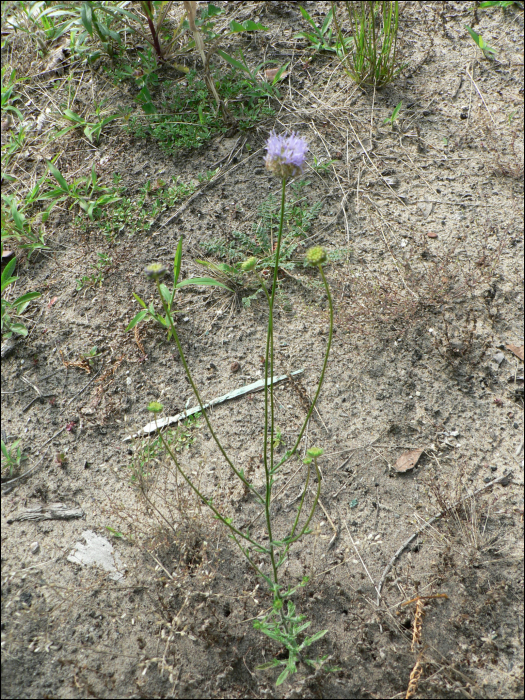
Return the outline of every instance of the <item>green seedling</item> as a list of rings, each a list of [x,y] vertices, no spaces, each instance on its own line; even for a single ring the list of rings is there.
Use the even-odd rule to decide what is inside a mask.
[[[340,58],[344,55],[344,51],[348,49],[352,41],[352,37],[346,38],[341,38],[341,40],[333,43],[333,30],[331,26],[333,19],[333,8],[330,9],[320,29],[305,8],[298,6],[303,17],[311,26],[313,32],[300,32],[294,37],[307,39],[317,53],[323,51],[336,53]]]
[[[175,294],[177,290],[189,285],[210,286],[216,286],[229,289],[226,285],[219,281],[208,277],[202,277],[186,279],[179,282],[179,278],[182,260],[182,250],[183,238],[181,237],[179,241],[174,259],[173,270],[173,287],[171,292],[166,285],[161,283],[159,287],[165,311],[165,315],[156,312],[152,301],[148,306],[137,294],[133,293],[133,295],[143,309],[131,321],[125,331],[131,330],[136,324],[148,317],[154,320],[167,330],[168,334],[168,340],[171,338],[173,329],[170,323],[170,314],[175,313],[174,306]],[[160,265],[153,265],[151,274],[165,274],[165,269]]]
[[[97,346],[94,346],[91,350],[86,353],[82,353],[81,356],[84,359],[89,363],[90,367],[93,367],[95,358],[101,356],[98,352]]]
[[[32,300],[41,296],[40,292],[29,292],[11,301],[7,299],[4,295],[8,288],[20,278],[11,276],[17,261],[15,257],[8,262],[1,275],[1,330],[2,338],[8,338],[15,334],[22,336],[27,336],[28,332],[27,328],[22,321],[13,322],[12,315],[21,316]]]
[[[108,124],[118,118],[118,115],[113,115],[101,118],[97,121],[88,121],[69,109],[64,109],[63,117],[73,123],[55,134],[54,139],[59,138],[74,129],[81,128],[90,142],[98,145],[100,138],[102,129]],[[96,114],[97,118],[101,116],[99,113],[100,107],[99,107]]]
[[[3,439],[1,441],[2,467],[9,469],[9,476],[12,476],[15,471],[19,471],[23,461],[27,460],[27,456],[24,455],[20,447],[21,439],[17,440],[12,444],[10,448],[7,447]]]
[[[103,208],[120,200],[122,198],[116,194],[115,190],[98,185],[95,164],[92,165],[91,175],[87,177],[82,177],[69,184],[53,163],[47,162],[48,168],[58,183],[59,187],[45,193],[37,198],[40,200],[45,200],[52,199],[56,203],[70,199],[74,200],[70,208],[77,204],[80,208],[88,217],[92,221],[99,218],[102,212]]]
[[[315,155],[313,155],[314,163],[313,167],[316,172],[325,172],[329,170],[331,165],[337,161],[332,159],[328,160],[320,159],[318,160]]]
[[[393,125],[397,117],[402,106],[402,101],[400,101],[393,111],[391,116],[387,118],[383,121],[383,125],[389,123],[392,127],[393,129]]]
[[[496,50],[489,46],[480,35],[467,25],[464,25],[473,40],[477,45],[483,52],[484,56],[489,59],[494,57]]]
[[[85,285],[89,285],[92,287],[97,286],[101,286],[104,279],[104,275],[112,265],[112,258],[105,253],[97,253],[98,259],[97,263],[89,265],[94,270],[93,274],[85,276],[76,280],[77,284],[76,288],[79,292]]]
[[[394,79],[405,66],[398,66],[396,57],[397,47],[398,17],[399,13],[397,0],[395,2],[385,1],[371,1],[331,3],[339,42],[343,55],[343,68],[357,84],[379,87],[386,85]],[[345,42],[337,15],[339,5],[344,5],[350,25],[353,38],[353,43],[351,47]]]

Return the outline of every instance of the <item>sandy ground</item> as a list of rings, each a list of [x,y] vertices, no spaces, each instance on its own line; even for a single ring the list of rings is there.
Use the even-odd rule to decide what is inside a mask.
[[[31,333],[2,360],[2,426],[8,444],[19,437],[27,458],[19,472],[2,471],[2,698],[235,697],[405,698],[411,675],[419,680],[414,698],[523,698],[523,12],[516,7],[474,11],[474,3],[401,3],[400,52],[407,66],[392,84],[377,92],[358,89],[329,53],[314,55],[295,34],[306,28],[295,3],[224,4],[227,19],[257,17],[270,30],[254,39],[241,35],[225,48],[244,46],[252,66],[266,58],[292,62],[271,117],[251,130],[216,136],[200,149],[167,156],[153,139],[136,139],[115,122],[105,131],[97,148],[74,132],[50,144],[34,132],[29,155],[17,159],[12,174],[29,182],[44,171],[40,155],[61,154],[57,164],[68,179],[95,170],[108,187],[117,172],[131,200],[148,180],[193,182],[223,158],[225,176],[206,185],[179,215],[162,227],[184,200],[162,214],[150,230],[132,231],[129,221],[111,242],[96,223],[81,227],[66,206],[55,209],[46,227],[49,251],[20,261],[17,291],[41,290],[25,318]],[[195,403],[174,344],[153,322],[138,324],[138,335],[124,330],[139,308],[132,291],[148,302],[157,296],[142,270],[150,262],[172,263],[178,239],[184,234],[183,278],[204,274],[196,259],[227,261],[210,253],[210,242],[232,243],[234,230],[250,235],[261,216],[257,207],[280,187],[263,167],[264,144],[271,129],[298,131],[309,143],[311,153],[301,192],[304,207],[322,204],[296,254],[315,242],[332,254],[326,269],[335,302],[334,342],[323,391],[300,448],[322,445],[322,491],[312,533],[294,546],[282,580],[294,586],[307,574],[310,583],[295,596],[296,607],[312,621],[311,631],[329,630],[312,650],[341,669],[334,673],[304,669],[276,690],[277,671],[256,671],[256,666],[284,651],[252,628],[253,620],[272,605],[268,592],[218,525],[176,480],[172,466],[151,442],[123,440],[149,422],[148,401],[161,400],[170,416]],[[261,378],[267,311],[260,299],[245,309],[237,295],[206,286],[177,291],[178,328],[191,370],[206,401]],[[276,372],[304,371],[293,384],[284,381],[276,391],[282,450],[292,445],[316,386],[327,341],[328,304],[315,275],[299,265],[281,275],[276,324]],[[233,521],[263,535],[258,508],[234,479],[217,451],[203,418],[174,428],[170,436],[184,466]],[[253,393],[213,408],[210,416],[223,443],[258,488],[263,484],[261,449],[263,394]],[[64,74],[30,78],[21,94],[34,122],[72,75],[77,110],[104,94],[117,105],[133,105],[133,89],[112,85],[98,63],[92,70],[66,64]],[[290,525],[305,469],[293,458],[276,483],[274,513],[278,530]],[[16,35],[2,54],[20,75],[37,76],[46,64],[28,37]],[[100,544],[113,571],[71,560],[71,552],[88,541]],[[78,291],[76,280],[89,273],[101,252],[113,260],[101,284]],[[498,52],[487,60],[463,29],[468,23]],[[418,464],[403,473],[401,456],[420,449]],[[303,3],[318,20],[326,14],[328,3]],[[59,502],[70,518],[35,519],[35,513],[55,514]],[[97,357],[84,369],[78,358],[96,345]],[[404,103],[394,127],[384,123],[400,100]],[[314,157],[333,161],[325,171],[313,169]],[[421,637],[412,646],[415,615],[421,622]],[[24,379],[50,397],[28,405],[37,393]],[[11,484],[11,479],[35,465],[35,472]]]

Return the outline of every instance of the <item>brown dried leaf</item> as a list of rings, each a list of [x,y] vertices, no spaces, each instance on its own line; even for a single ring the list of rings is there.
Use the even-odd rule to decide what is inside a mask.
[[[511,352],[512,352],[520,359],[524,362],[524,346],[515,346],[514,344],[510,344],[506,346]]]
[[[396,471],[403,473],[415,467],[420,457],[424,450],[423,448],[411,450],[405,453],[398,459],[395,465]]]
[[[264,72],[266,80],[269,82],[273,81],[280,69],[281,68],[277,68],[273,69],[268,69]],[[279,81],[283,80],[289,75],[289,71],[283,71],[282,75],[280,76]]]

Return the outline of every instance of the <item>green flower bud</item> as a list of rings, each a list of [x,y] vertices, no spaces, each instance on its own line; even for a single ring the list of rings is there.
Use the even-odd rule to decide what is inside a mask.
[[[167,271],[163,265],[159,263],[152,263],[145,268],[145,274],[152,279],[156,279],[162,277]]]
[[[327,258],[326,253],[323,247],[319,246],[316,246],[309,249],[306,253],[306,260],[309,265],[313,266],[317,266],[326,262]]]
[[[325,451],[321,448],[313,447],[309,449],[308,448],[307,453],[308,455],[313,458],[321,456],[324,452]]]
[[[160,402],[154,401],[148,404],[148,411],[157,414],[155,413],[159,413],[163,410],[163,406]]]
[[[241,269],[243,272],[247,272],[252,270],[256,265],[258,260],[254,257],[250,257],[245,261],[241,264]]]

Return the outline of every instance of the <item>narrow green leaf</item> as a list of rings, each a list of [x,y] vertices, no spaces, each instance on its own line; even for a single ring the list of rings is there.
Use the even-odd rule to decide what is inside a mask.
[[[135,298],[144,309],[148,308],[147,307],[146,304],[138,295],[133,292],[133,295]]]
[[[136,326],[136,324],[143,320],[145,316],[147,316],[148,312],[147,310],[143,310],[136,315],[125,329],[126,332],[130,330]]]
[[[11,273],[14,269],[16,265],[17,260],[16,257],[8,262],[2,273],[1,278],[1,291],[3,292],[8,285],[14,281],[18,279],[18,277],[11,278]]]
[[[174,259],[174,291],[177,284],[180,272],[182,259],[182,252],[183,238],[182,235],[178,243]]]
[[[213,286],[217,286],[233,291],[228,287],[224,284],[216,280],[209,278],[204,277],[202,278],[193,278],[185,280],[177,284],[177,288],[180,288],[184,286],[191,285]]]
[[[26,304],[33,299],[40,297],[42,293],[36,292],[28,292],[15,300],[12,304],[17,307],[17,308],[23,304]],[[17,312],[20,313],[20,311]]]
[[[19,335],[24,336],[24,337],[28,335],[28,331],[25,325],[21,323],[15,323],[10,325],[10,331],[18,334]]]
[[[310,637],[306,638],[303,642],[301,646],[303,648],[307,646],[309,646],[319,639],[323,637],[328,631],[329,630],[324,630],[316,633]]]
[[[217,49],[216,52],[226,61],[239,70],[250,74],[250,72],[246,66],[241,63],[237,60],[230,56],[220,49]]]
[[[84,119],[83,119],[77,114],[76,113],[69,109],[65,109],[64,112],[64,116],[71,121],[72,121],[80,125],[82,125],[86,123]]]
[[[47,165],[48,165],[49,169],[61,187],[62,191],[67,192],[69,195],[70,190],[68,185],[65,179],[55,165],[49,161],[46,161]]]
[[[276,686],[280,685],[285,681],[288,676],[290,672],[288,668],[285,668],[285,669],[279,676],[276,682]]]
[[[81,9],[81,20],[83,25],[90,35],[91,36],[93,35],[92,18],[92,10],[90,2],[83,2]]]

